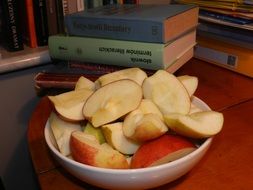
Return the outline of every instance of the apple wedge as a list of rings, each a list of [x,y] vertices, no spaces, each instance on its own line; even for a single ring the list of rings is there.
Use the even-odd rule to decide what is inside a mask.
[[[73,159],[81,163],[97,167],[116,169],[125,169],[129,168],[129,164],[124,155],[119,152],[115,150],[109,145],[107,143],[99,144],[99,143],[95,136],[81,132],[82,131],[75,131],[71,134],[70,143],[70,148],[72,155]]]
[[[196,105],[192,103],[191,104],[191,105],[189,113],[190,114],[203,111],[203,110]]]
[[[178,114],[169,114],[164,116],[166,125],[177,133],[181,135],[182,135],[193,138],[204,138],[212,136],[218,133],[219,133],[222,128],[224,120],[223,115],[223,114],[218,112],[212,111],[203,111],[201,112],[196,112],[188,115]]]
[[[138,107],[141,101],[143,95],[141,86],[132,80],[126,79],[116,81],[112,82],[102,87],[97,90],[89,97],[84,105],[83,109],[83,113],[84,117],[90,121],[94,127],[98,127],[102,125],[107,124],[118,119],[119,118],[130,112]]]
[[[137,150],[140,145],[140,144],[134,141],[129,139],[123,134],[122,123],[123,122],[118,122],[114,123],[105,125],[102,126],[102,130],[108,144],[112,146],[115,149],[124,154],[128,154],[129,155],[133,154]]]
[[[147,76],[146,72],[145,72],[139,68],[126,68],[128,69],[124,69],[110,73],[101,76],[95,81],[96,87],[97,88],[99,88],[105,85],[114,81],[116,81],[122,79],[130,79],[134,81],[140,85],[142,85],[144,79],[148,77]]]
[[[164,70],[158,70],[151,76],[145,79],[142,86],[143,90],[144,98],[149,99],[151,99],[158,107],[163,114],[177,113],[186,114],[189,112],[191,102],[190,97],[186,89],[180,81],[174,75],[169,73]]]
[[[170,162],[180,158],[190,153],[196,149],[196,147],[192,142],[185,138],[181,136],[173,135],[169,134],[165,134],[160,137],[142,144],[132,157],[130,167],[133,168],[142,168],[154,166]]]
[[[56,110],[64,119],[71,121],[79,121],[84,120],[84,115],[83,117],[82,109],[84,104],[87,99],[93,92],[92,90],[82,89],[75,91],[71,91],[54,96],[48,96],[48,97],[52,103],[53,103]]]
[[[184,86],[189,94],[190,97],[193,96],[193,95],[195,92],[198,86],[198,78],[194,76],[187,75],[184,75],[176,77],[178,78],[180,82],[182,82]]]
[[[75,85],[75,90],[84,89],[90,90],[94,91],[95,89],[95,83],[92,81],[82,76],[80,77],[79,78]]]
[[[70,156],[70,150],[69,145],[71,133],[74,131],[81,131],[81,126],[78,124],[67,122],[58,117],[53,111],[50,115],[49,120],[50,127],[51,129],[55,140],[58,148],[61,153],[65,156]]]
[[[106,140],[104,136],[101,128],[96,128],[89,122],[88,121],[84,128],[84,133],[85,133],[95,136],[97,140],[98,140],[100,144],[102,144],[106,142]]]
[[[135,110],[129,113],[125,118],[123,124],[123,132],[125,136],[134,140],[138,142],[142,142],[156,138],[162,135],[168,131],[168,127],[165,125],[162,113],[160,112],[158,108],[151,100],[147,99],[142,99],[142,101],[139,107]]]

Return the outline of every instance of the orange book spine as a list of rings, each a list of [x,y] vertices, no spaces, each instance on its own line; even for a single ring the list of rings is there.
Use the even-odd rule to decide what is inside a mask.
[[[35,25],[34,15],[33,4],[33,0],[25,0],[25,3],[27,14],[26,13],[27,19],[26,17],[27,21],[27,26],[29,41],[29,45],[31,48],[35,48],[39,45],[37,45],[37,41]]]

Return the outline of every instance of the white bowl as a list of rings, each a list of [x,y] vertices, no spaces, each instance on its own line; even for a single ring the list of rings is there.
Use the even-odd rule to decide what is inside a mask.
[[[128,189],[144,189],[157,187],[163,185],[172,181],[182,176],[188,172],[199,162],[206,152],[210,146],[213,138],[207,138],[196,150],[189,154],[183,157],[172,162],[153,167],[137,169],[108,169],[95,167],[79,163],[64,156],[58,151],[53,140],[53,135],[50,128],[49,124],[47,121],[44,132],[46,141],[52,153],[58,162],[68,171],[73,175],[85,182],[100,187],[107,189]],[[195,97],[193,99],[193,103],[198,106],[204,110],[210,110],[209,106],[199,99]]]

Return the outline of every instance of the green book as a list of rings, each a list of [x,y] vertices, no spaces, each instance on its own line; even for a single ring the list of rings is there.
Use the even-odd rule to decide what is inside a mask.
[[[152,43],[140,42],[117,40],[96,38],[82,37],[73,36],[55,35],[49,37],[49,43],[48,45],[51,58],[55,59],[71,61],[80,61],[87,62],[104,64],[109,65],[115,65],[127,67],[137,67],[154,70],[161,69],[166,69],[171,65],[182,55],[190,49],[196,44],[196,31],[195,29],[166,44],[160,43]]]

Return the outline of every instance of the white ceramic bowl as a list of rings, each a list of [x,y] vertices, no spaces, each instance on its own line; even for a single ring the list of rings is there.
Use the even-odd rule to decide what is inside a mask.
[[[95,167],[79,163],[64,156],[58,151],[53,141],[53,135],[50,129],[49,123],[47,122],[44,133],[46,141],[52,153],[58,162],[68,171],[73,175],[85,182],[100,187],[107,189],[128,189],[143,189],[152,188],[163,185],[172,181],[182,176],[188,172],[199,162],[206,152],[210,146],[213,138],[206,139],[196,150],[189,154],[175,161],[157,166],[147,168],[137,169],[107,169]],[[210,110],[209,106],[199,99],[195,97],[193,99],[194,104],[198,106],[204,110]]]

